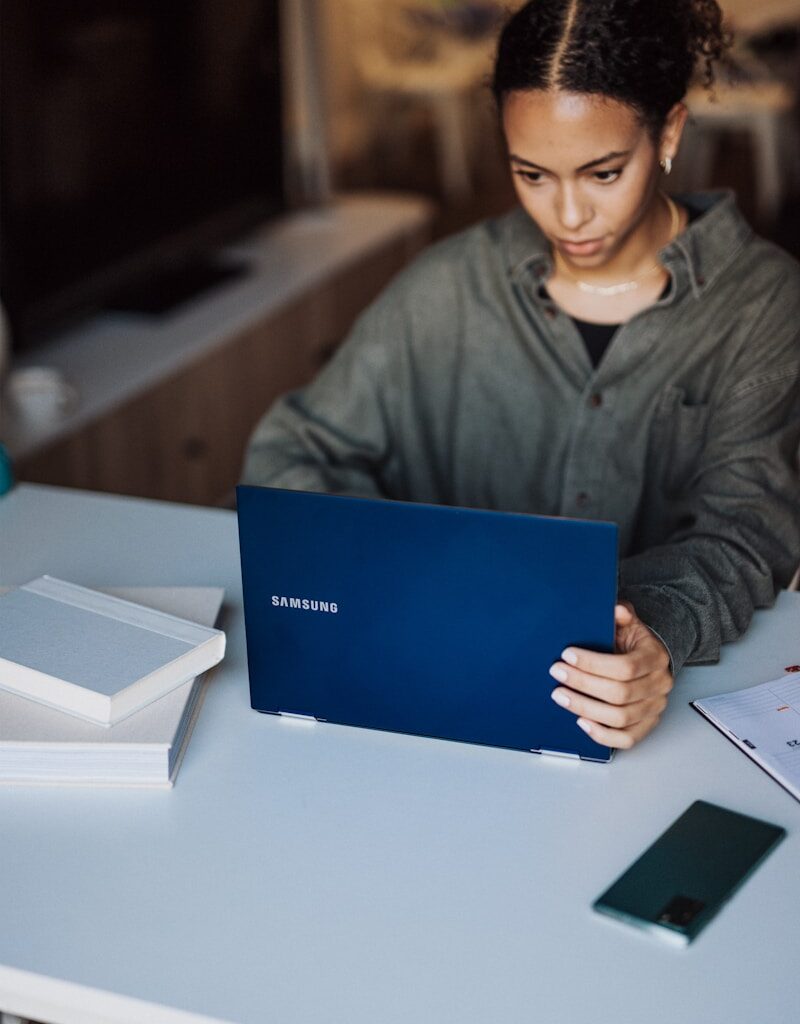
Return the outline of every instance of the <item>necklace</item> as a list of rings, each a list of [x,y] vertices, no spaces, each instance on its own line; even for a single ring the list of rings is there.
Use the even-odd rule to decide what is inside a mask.
[[[613,296],[629,292],[638,288],[641,281],[661,269],[662,265],[658,262],[634,278],[628,281],[608,286],[593,285],[577,278],[568,270],[556,252],[556,260],[562,273],[572,280],[582,292],[594,295],[605,296]],[[668,195],[661,193],[666,203],[670,213],[670,236],[668,241],[671,242],[677,235],[680,223],[680,214],[676,204]]]

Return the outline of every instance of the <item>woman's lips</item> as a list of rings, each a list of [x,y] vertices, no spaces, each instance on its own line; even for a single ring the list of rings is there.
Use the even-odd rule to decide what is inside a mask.
[[[558,243],[560,248],[569,255],[574,256],[590,256],[595,254],[602,248],[603,242],[603,238],[576,243],[560,239]]]

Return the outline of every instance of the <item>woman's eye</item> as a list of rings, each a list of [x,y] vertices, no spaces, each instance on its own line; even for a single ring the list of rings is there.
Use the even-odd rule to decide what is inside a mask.
[[[623,170],[619,169],[607,170],[595,172],[594,177],[597,181],[604,184],[608,184],[615,181],[620,177]]]
[[[520,171],[515,172],[524,180],[531,184],[537,184],[541,183],[543,176],[541,172],[531,171]]]

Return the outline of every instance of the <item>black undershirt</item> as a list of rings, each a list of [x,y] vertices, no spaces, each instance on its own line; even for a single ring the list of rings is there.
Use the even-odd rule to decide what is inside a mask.
[[[592,364],[593,368],[597,367],[616,333],[622,324],[617,323],[611,324],[590,322],[572,317],[574,323],[581,335]],[[686,208],[689,215],[689,224],[699,216],[699,211],[687,206]],[[668,293],[671,283],[669,280],[659,298],[664,298]],[[542,290],[546,295],[546,289]]]
[[[596,369],[621,324],[615,324],[595,323],[581,320],[573,317],[573,321],[581,335],[593,367]]]

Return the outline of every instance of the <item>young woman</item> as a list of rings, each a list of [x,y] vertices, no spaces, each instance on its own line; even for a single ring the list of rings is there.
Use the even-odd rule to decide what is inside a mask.
[[[533,0],[511,17],[500,37],[493,84],[520,206],[431,247],[362,315],[334,359],[308,388],[278,401],[253,435],[245,466],[247,483],[608,520],[619,524],[621,557],[616,655],[569,649],[552,668],[554,700],[574,712],[578,724],[600,743],[626,749],[650,732],[664,710],[675,674],[685,662],[716,661],[721,643],[741,635],[755,607],[769,605],[800,564],[800,489],[795,462],[800,438],[800,268],[788,255],[753,234],[728,193],[670,198],[661,188],[678,150],[687,113],[682,100],[698,63],[708,82],[726,44],[719,7],[713,0]]]

